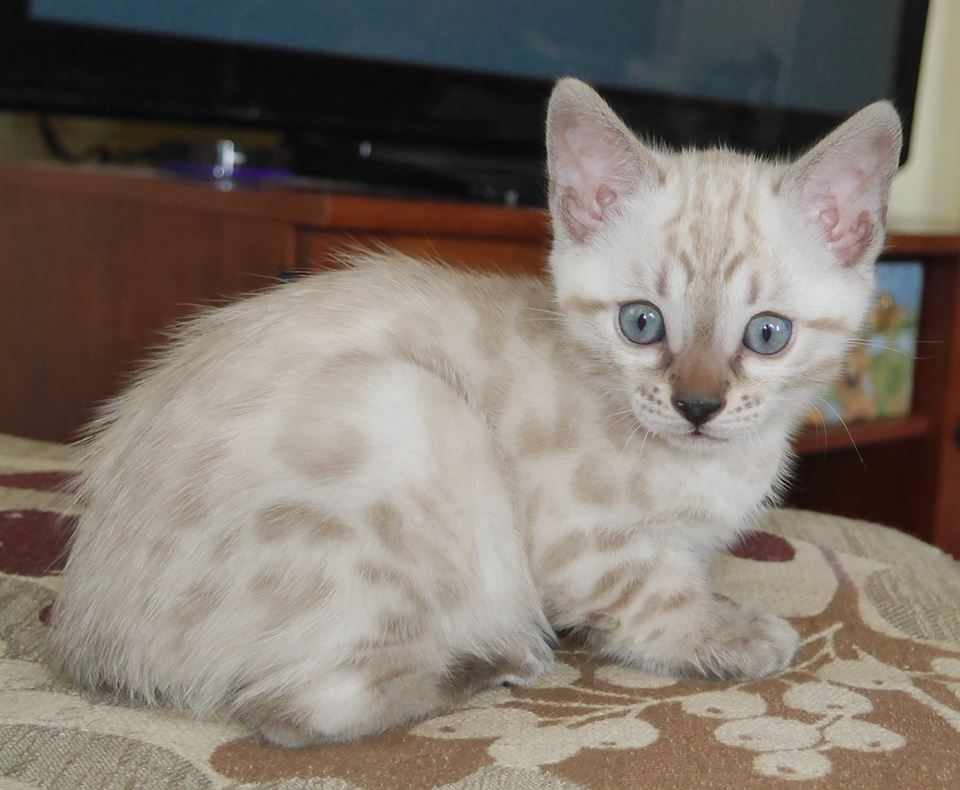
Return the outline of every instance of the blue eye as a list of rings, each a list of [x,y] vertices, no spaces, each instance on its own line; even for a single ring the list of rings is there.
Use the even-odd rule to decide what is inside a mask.
[[[633,343],[644,345],[660,341],[665,337],[665,324],[661,313],[657,307],[645,302],[637,302],[622,305],[619,312],[619,322],[621,330],[626,338]]]
[[[749,349],[761,355],[772,355],[782,350],[789,342],[792,332],[792,322],[784,317],[773,314],[761,314],[751,319],[746,328],[743,339],[743,344]]]

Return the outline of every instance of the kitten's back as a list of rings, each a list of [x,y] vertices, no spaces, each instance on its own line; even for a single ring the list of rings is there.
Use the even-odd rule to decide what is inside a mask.
[[[352,736],[373,731],[447,705],[498,677],[534,677],[552,660],[542,637],[548,627],[524,563],[510,495],[479,398],[479,381],[499,363],[498,335],[508,331],[502,319],[542,292],[537,282],[464,274],[382,253],[357,262],[351,269],[310,277],[201,316],[179,330],[174,343],[133,387],[106,408],[90,443],[80,492],[84,505],[54,616],[54,648],[62,667],[86,685],[106,684],[148,701],[165,700],[200,711],[229,710],[239,714],[279,742]],[[479,338],[492,354],[470,354],[471,364],[453,355],[454,348],[474,348]],[[318,706],[329,712],[323,722],[314,719]]]

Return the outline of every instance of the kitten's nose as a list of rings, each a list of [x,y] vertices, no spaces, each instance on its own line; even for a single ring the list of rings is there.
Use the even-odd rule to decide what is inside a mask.
[[[675,408],[692,424],[698,428],[707,422],[724,407],[725,403],[723,399],[711,396],[677,394],[673,397],[672,402]]]

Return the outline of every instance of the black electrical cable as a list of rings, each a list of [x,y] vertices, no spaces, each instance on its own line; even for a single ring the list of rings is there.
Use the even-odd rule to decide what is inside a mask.
[[[83,157],[75,155],[64,146],[54,128],[48,115],[44,113],[38,114],[38,124],[40,133],[49,152],[53,157],[59,160],[72,163],[82,161]]]

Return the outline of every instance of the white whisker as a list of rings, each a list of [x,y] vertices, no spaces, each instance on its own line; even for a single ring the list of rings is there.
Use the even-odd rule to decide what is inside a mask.
[[[849,343],[854,346],[877,348],[878,347],[882,349],[908,358],[914,360],[927,360],[933,358],[930,356],[921,357],[894,347],[869,341],[863,341],[853,340]],[[933,342],[940,342],[938,341],[930,341]]]
[[[628,446],[634,437],[641,427],[640,423],[638,423],[634,429],[630,434],[627,439],[617,458],[616,463],[619,463],[622,457]]]
[[[817,397],[838,419],[848,435],[855,451],[864,469],[866,469],[866,465],[852,434],[839,412],[827,401],[819,395]]]
[[[813,421],[813,424],[815,432],[815,441],[819,441],[820,437],[820,429],[823,428],[824,452],[826,456],[827,422],[823,413],[819,407],[813,404],[812,407],[816,412],[819,418],[819,421]]]
[[[532,307],[529,306],[524,309],[534,312],[538,312],[560,317],[564,316],[563,312],[558,311]]]
[[[641,442],[641,445],[638,454],[638,461],[640,457],[641,458],[644,450],[645,444],[651,432],[650,430],[647,430]]]

